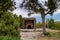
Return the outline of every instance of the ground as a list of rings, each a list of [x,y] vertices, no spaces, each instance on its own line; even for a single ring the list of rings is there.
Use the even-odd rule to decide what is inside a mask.
[[[21,29],[21,34],[20,32],[21,38],[21,40],[60,40],[60,32],[57,30],[46,29],[47,32],[50,32],[51,35],[49,36],[44,36],[42,32],[42,29]]]

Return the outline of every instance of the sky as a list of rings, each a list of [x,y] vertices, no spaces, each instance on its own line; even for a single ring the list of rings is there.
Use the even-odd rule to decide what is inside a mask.
[[[19,4],[21,4],[23,0],[15,0],[16,4],[15,6],[18,8],[14,10],[13,13],[14,14],[19,15],[17,16],[22,15],[23,18],[33,17],[36,18],[36,22],[42,22],[41,15],[39,14],[33,14],[30,16],[26,15],[28,14],[28,11],[24,9],[21,9],[19,6]],[[56,21],[60,21],[60,6],[59,6],[56,12],[54,12],[53,16],[51,16],[48,14],[45,18],[45,20],[52,18]],[[48,1],[46,0],[39,0],[43,5],[44,1]]]

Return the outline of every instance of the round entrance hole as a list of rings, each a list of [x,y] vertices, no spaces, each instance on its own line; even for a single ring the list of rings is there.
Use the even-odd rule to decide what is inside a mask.
[[[32,29],[30,24],[29,26],[28,24],[28,29]]]

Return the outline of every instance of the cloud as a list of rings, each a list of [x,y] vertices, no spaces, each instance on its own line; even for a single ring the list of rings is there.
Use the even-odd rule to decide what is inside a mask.
[[[22,17],[27,17],[27,13],[28,14],[27,10],[22,10],[24,9],[17,8],[17,9],[13,11],[13,13],[19,16],[20,15],[24,16]]]
[[[22,17],[32,17],[40,16],[40,14],[33,14],[29,16],[28,15],[28,14],[27,10],[22,9],[18,8],[12,12],[14,13],[12,14],[15,14],[19,16],[20,15],[22,15]]]
[[[24,1],[22,0],[15,0],[16,4],[15,6],[17,7],[21,6],[19,5]]]
[[[54,12],[54,15],[59,14],[60,14],[60,10],[56,10],[58,11]]]

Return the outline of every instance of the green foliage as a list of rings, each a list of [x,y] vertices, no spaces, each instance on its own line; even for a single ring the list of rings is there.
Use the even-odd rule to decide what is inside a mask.
[[[44,35],[49,37],[50,36],[51,36],[49,32],[45,32],[47,33],[44,33]]]
[[[60,22],[55,22],[56,29],[59,30],[60,30]]]
[[[56,1],[52,0],[45,1],[45,5],[43,5],[48,7],[46,10],[39,1],[38,3],[39,0],[28,0],[30,1],[24,0],[21,5],[20,7],[22,8],[23,7],[29,11],[32,11],[37,12],[44,15],[45,17],[45,13],[46,15],[49,14],[53,14],[54,11],[57,7],[56,3],[57,5],[57,1],[55,0]],[[46,13],[45,12],[45,11],[49,11]]]
[[[14,40],[14,38],[13,37],[17,37],[18,39],[17,40],[19,39],[20,35],[19,35],[19,30],[18,30],[19,29],[19,17],[17,17],[18,16],[9,12],[5,12],[1,14],[1,17],[0,17],[0,36],[5,36],[4,39],[1,40],[5,40],[5,39],[8,40],[8,38],[10,38]],[[11,37],[8,37],[8,36],[11,36]],[[7,38],[8,37],[8,38]],[[10,39],[9,39],[10,40]]]
[[[38,28],[42,28],[42,24],[40,23],[36,23],[36,27]]]
[[[23,19],[21,15],[19,15],[19,21],[20,19],[19,23],[20,21],[20,27],[21,27],[23,23]]]
[[[0,40],[20,40],[20,38],[11,36],[0,36]]]
[[[42,6],[39,8],[39,12],[42,14],[44,14],[44,8]]]
[[[19,17],[18,19],[17,15],[11,14],[13,13],[8,12],[8,10],[12,10],[14,7],[14,5],[12,4],[14,4],[12,0],[0,0],[0,40],[19,40],[20,39],[19,32],[18,27],[19,29]]]
[[[0,12],[3,12],[8,10],[12,8],[12,6],[14,6],[12,1],[10,0],[0,0]]]
[[[56,28],[55,25],[54,19],[50,18],[52,19],[50,19],[48,24],[49,28],[54,29]]]
[[[53,0],[48,0],[48,1],[47,5],[50,10],[51,11],[56,9],[56,5],[57,6],[55,1]]]
[[[26,10],[27,9],[30,11],[31,10],[35,12],[37,12],[38,8],[37,10],[37,6],[39,6],[38,0],[28,0],[30,1],[24,0],[21,5],[20,7],[22,8],[23,6]],[[25,5],[23,4],[26,3]]]
[[[56,32],[48,32],[50,33],[50,37],[56,40],[60,39],[60,31]]]

